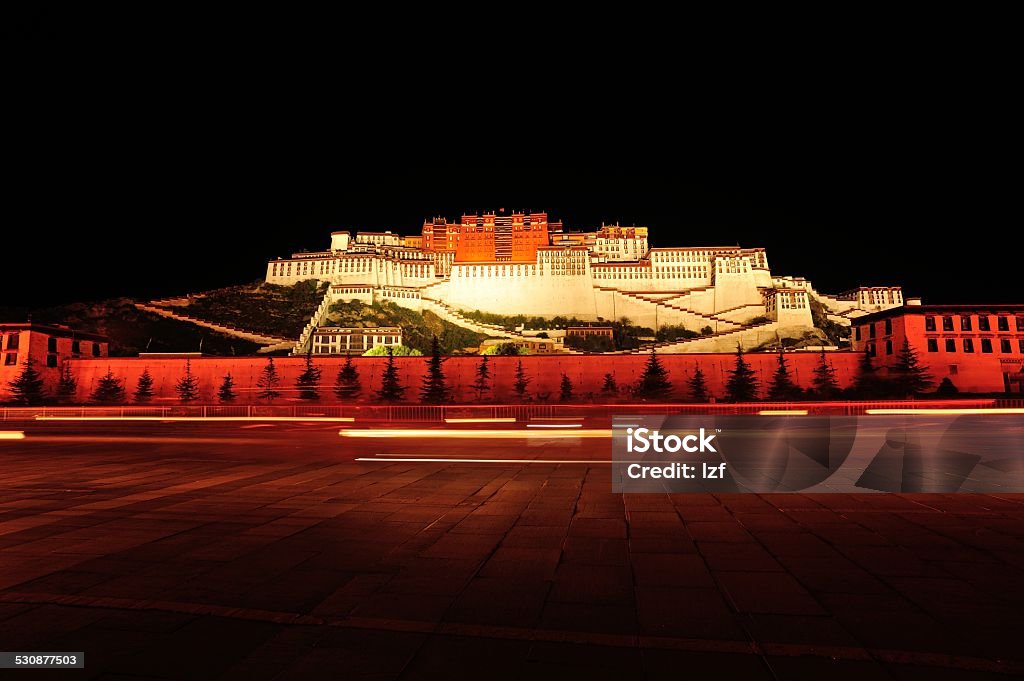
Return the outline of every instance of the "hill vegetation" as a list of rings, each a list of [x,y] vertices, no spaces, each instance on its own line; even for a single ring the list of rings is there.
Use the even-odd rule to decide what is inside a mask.
[[[404,345],[417,350],[424,354],[429,354],[431,350],[431,340],[436,334],[443,354],[464,354],[469,348],[477,348],[488,336],[474,332],[446,321],[429,311],[420,312],[399,306],[390,301],[376,302],[371,305],[356,301],[343,302],[333,304],[328,314],[328,320],[324,325],[351,327],[397,326],[402,328]]]
[[[311,278],[291,286],[283,286],[259,282],[213,290],[190,296],[188,305],[174,306],[175,311],[200,319],[252,332],[290,339],[298,337],[323,298],[328,285]]]

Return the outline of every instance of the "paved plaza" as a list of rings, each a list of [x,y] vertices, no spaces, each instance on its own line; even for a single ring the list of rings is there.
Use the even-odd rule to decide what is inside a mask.
[[[528,442],[515,440],[339,438],[337,426],[322,424],[169,424],[26,427],[27,439],[0,442],[0,650],[86,652],[86,671],[20,672],[33,678],[166,679],[700,679],[981,679],[1024,673],[1024,495],[612,495],[607,440]],[[400,456],[537,459],[535,463],[355,461],[359,457]]]

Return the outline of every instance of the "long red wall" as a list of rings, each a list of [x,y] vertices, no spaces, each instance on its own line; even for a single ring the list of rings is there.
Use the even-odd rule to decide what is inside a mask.
[[[605,373],[612,373],[620,388],[638,381],[648,360],[648,355],[556,355],[552,356],[489,357],[493,389],[489,399],[496,401],[516,401],[513,387],[517,362],[521,360],[527,376],[532,379],[527,392],[535,400],[547,395],[548,401],[558,401],[562,372],[566,373],[573,383],[575,397],[584,400],[599,395]],[[184,372],[185,359],[98,358],[73,360],[70,367],[78,382],[78,401],[86,401],[100,378],[110,369],[119,380],[125,380],[129,395],[134,391],[139,376],[146,367],[154,378],[155,403],[177,403],[175,385]],[[266,357],[221,358],[209,357],[191,360],[192,371],[199,381],[201,402],[217,403],[217,389],[228,371],[232,374],[239,403],[256,403],[258,389],[256,384],[267,363]],[[704,373],[710,392],[720,399],[724,395],[728,372],[735,364],[735,354],[658,355],[674,386],[674,399],[688,399],[686,382],[699,364]],[[471,388],[480,361],[479,357],[453,357],[445,359],[444,370],[456,401],[476,402],[476,394]],[[400,373],[400,382],[407,388],[404,401],[417,403],[426,357],[399,357],[394,359]],[[370,401],[378,388],[387,357],[357,357],[352,359],[359,372],[363,391],[361,400]],[[304,357],[274,357],[280,379],[281,402],[298,399],[295,381],[304,368]],[[791,353],[786,355],[793,380],[805,388],[810,386],[814,369],[820,361],[819,353]],[[841,388],[850,385],[855,377],[860,356],[856,353],[833,352],[827,354]],[[336,375],[344,361],[343,357],[322,357],[313,361],[322,370],[321,399],[324,403],[337,402],[332,390]],[[745,354],[760,381],[762,397],[777,366],[777,355],[773,353]]]

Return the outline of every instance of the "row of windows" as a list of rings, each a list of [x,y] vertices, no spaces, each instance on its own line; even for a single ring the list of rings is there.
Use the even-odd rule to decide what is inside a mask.
[[[20,333],[12,333],[14,334],[0,335],[0,348],[8,350],[18,350],[20,345]],[[51,353],[58,352],[58,337],[47,337],[47,351]],[[82,353],[82,341],[76,340],[72,340],[71,347],[71,352],[76,355]],[[93,356],[97,357],[101,355],[101,344],[93,341],[91,350]]]
[[[978,315],[978,331],[991,331],[989,316],[985,315]],[[1010,331],[1009,316],[997,316],[997,327],[998,331]],[[972,330],[972,316],[964,315],[960,317],[960,330],[964,331],[968,331]],[[941,321],[943,331],[950,331],[954,330],[954,320],[953,316],[942,316]],[[936,316],[925,316],[925,325],[926,331],[936,331]],[[1015,327],[1017,331],[1024,331],[1024,317],[1015,317]]]
[[[999,340],[1000,353],[1008,354],[1013,352],[1013,340],[1008,338],[997,339]],[[979,339],[982,353],[993,353],[993,339],[987,338]],[[974,338],[962,338],[962,344],[963,352],[970,353],[975,352]],[[956,352],[957,348],[956,339],[947,338],[942,342],[945,352]],[[938,352],[940,343],[938,338],[927,338],[927,348],[928,352]],[[1024,339],[1018,339],[1016,343],[1019,353],[1024,353]]]

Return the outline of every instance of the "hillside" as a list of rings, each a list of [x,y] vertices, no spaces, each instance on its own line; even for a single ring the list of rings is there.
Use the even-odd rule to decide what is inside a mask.
[[[73,329],[105,335],[110,339],[110,354],[116,356],[132,356],[142,352],[180,352],[201,350],[206,354],[228,356],[254,354],[260,345],[201,328],[189,323],[161,317],[134,307],[135,300],[125,298],[88,303],[76,303],[32,310],[0,308],[0,320],[25,321],[30,313],[32,321],[47,324],[65,324]]]
[[[457,326],[441,319],[430,311],[420,312],[405,308],[388,301],[380,302],[369,305],[356,301],[335,303],[329,311],[327,324],[348,327],[399,326],[403,331],[403,344],[429,355],[432,337],[437,334],[441,347],[441,351],[446,354],[460,354],[469,348],[478,347],[488,336]]]

